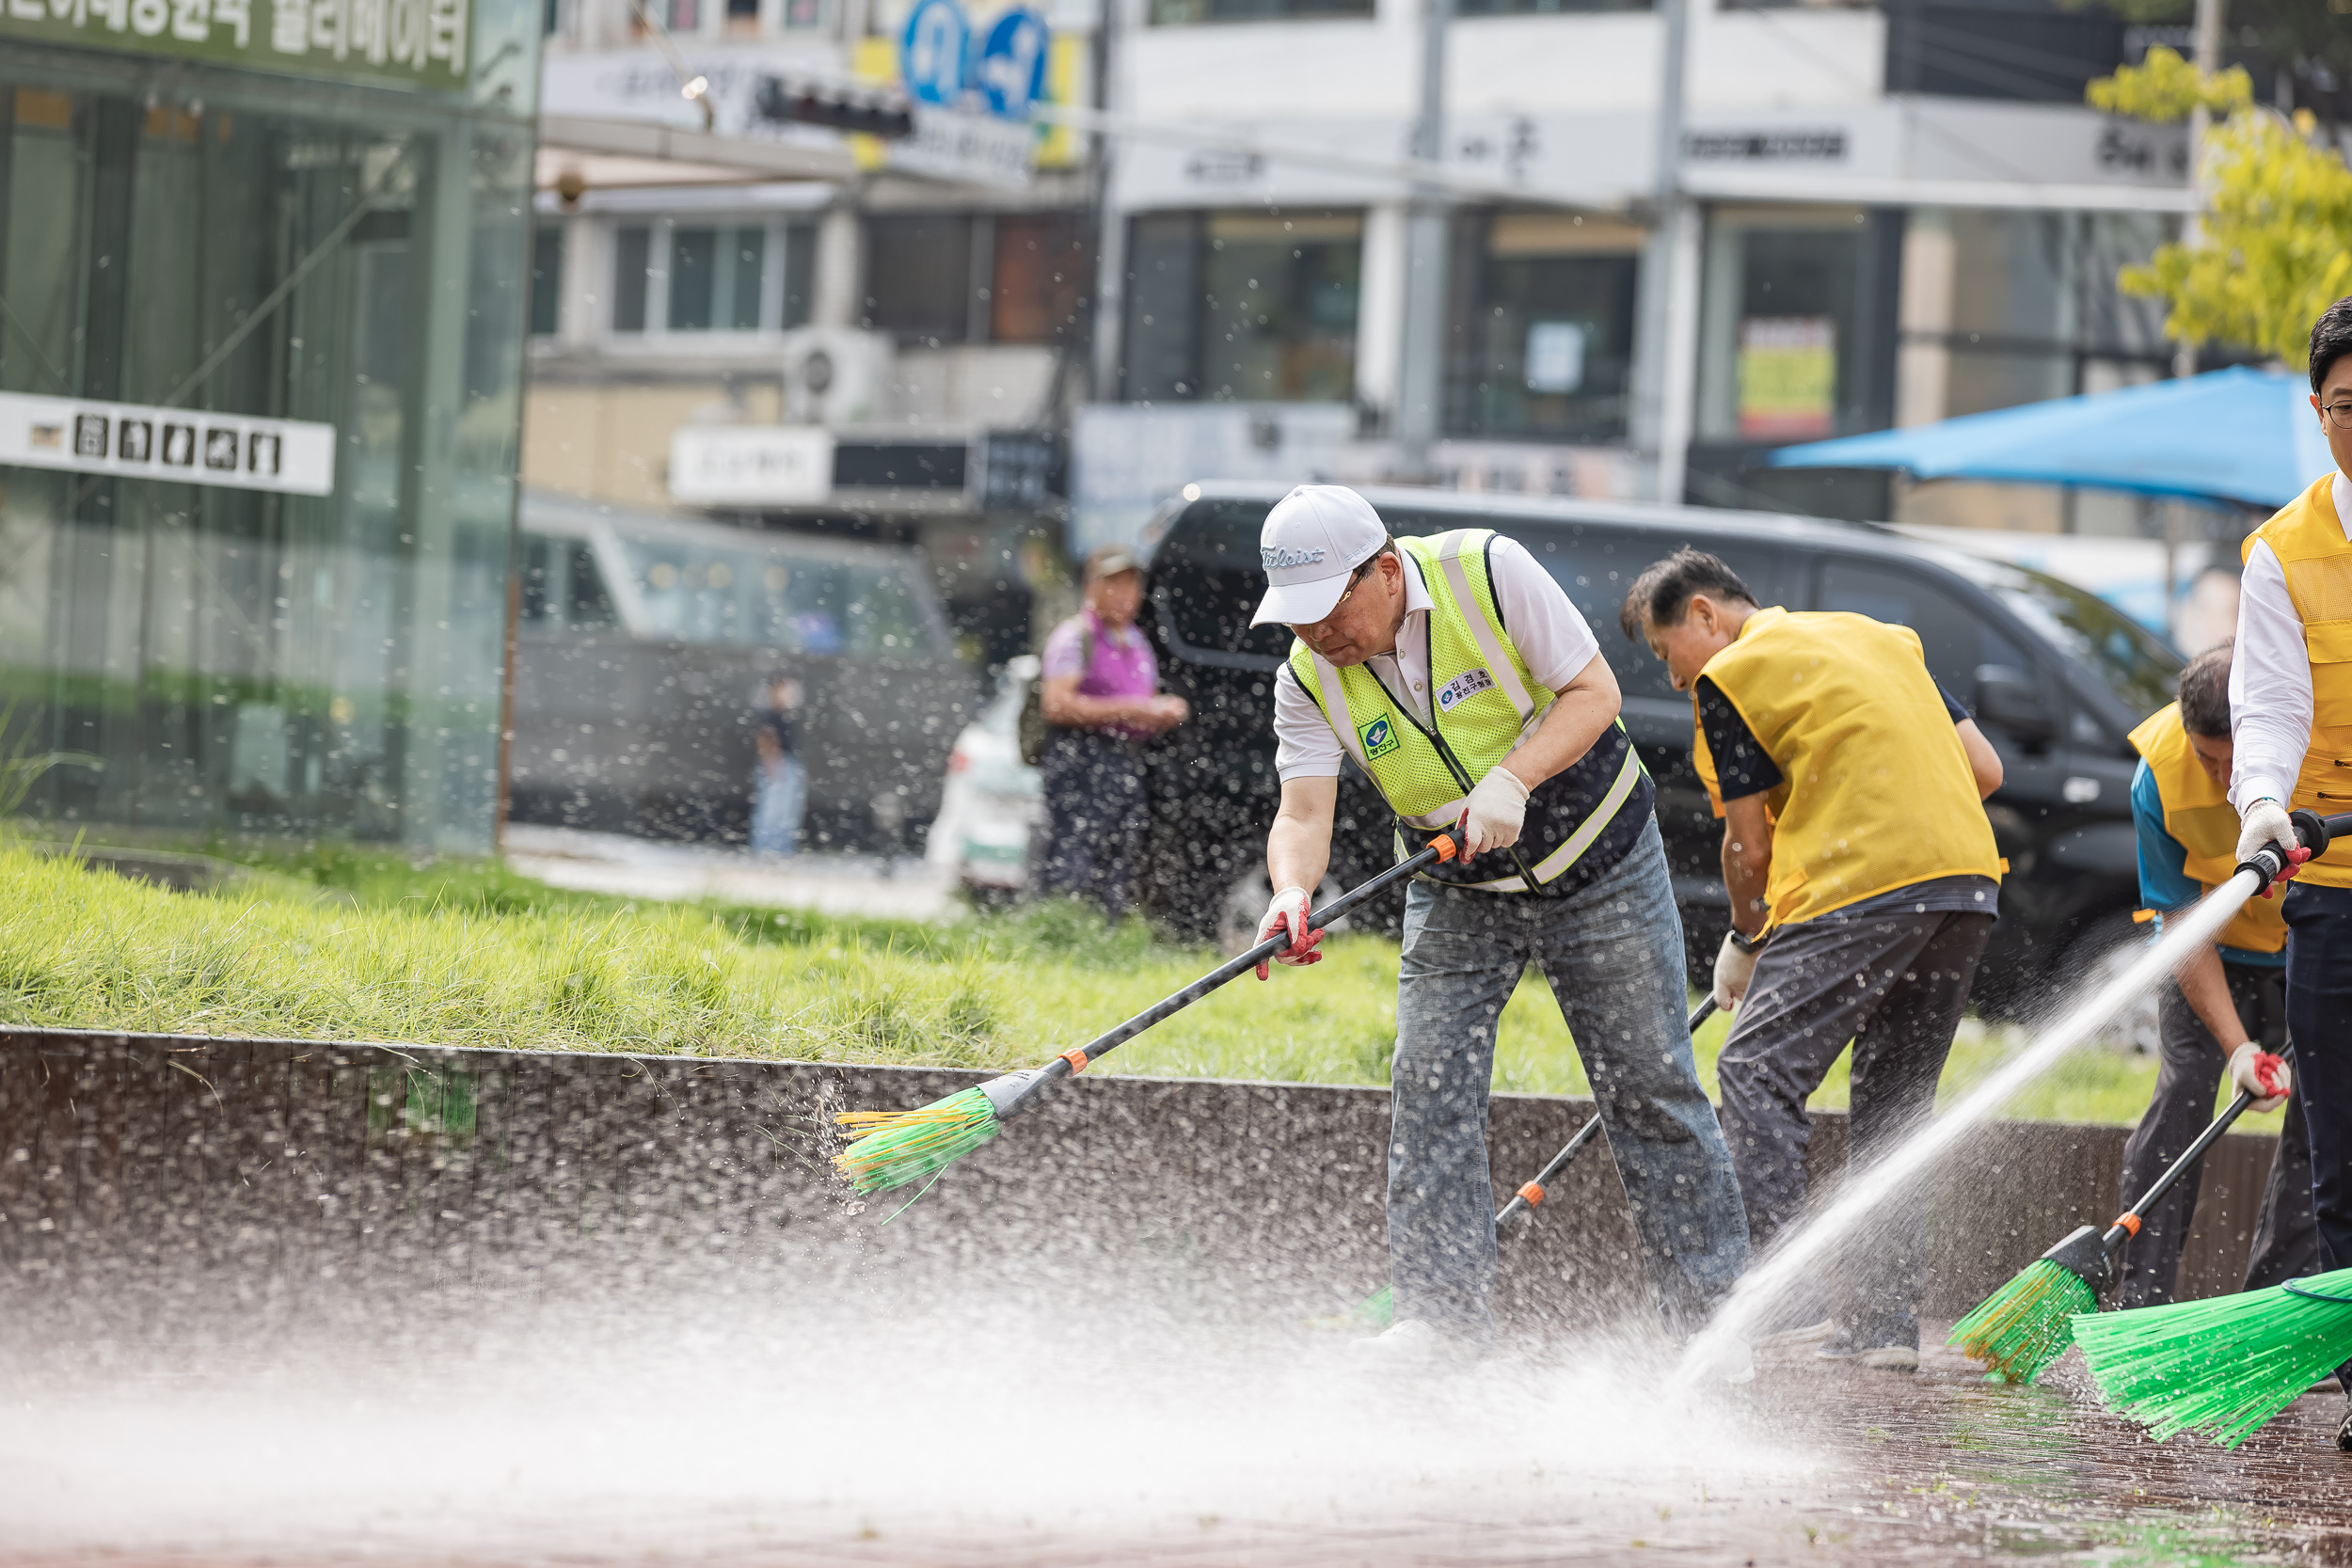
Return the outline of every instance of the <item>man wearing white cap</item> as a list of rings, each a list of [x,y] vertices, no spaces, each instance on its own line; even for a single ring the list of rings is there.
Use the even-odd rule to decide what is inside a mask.
[[[1271,583],[1254,622],[1289,624],[1297,636],[1274,686],[1281,802],[1267,846],[1274,896],[1259,936],[1290,935],[1281,964],[1318,962],[1308,896],[1327,869],[1340,769],[1350,759],[1378,786],[1414,847],[1442,831],[1455,834],[1462,856],[1410,884],[1400,975],[1387,1205],[1395,1324],[1378,1343],[1408,1355],[1449,1344],[1475,1350],[1489,1337],[1495,1198],[1484,1138],[1497,1021],[1530,961],[1544,969],[1583,1060],[1669,1330],[1693,1332],[1745,1263],[1747,1227],[1723,1135],[1697,1079],[1686,1029],[1683,943],[1648,780],[1618,719],[1619,689],[1591,630],[1559,585],[1518,544],[1485,529],[1395,540],[1365,499],[1343,486],[1303,485],[1274,506],[1262,531],[1262,562]]]

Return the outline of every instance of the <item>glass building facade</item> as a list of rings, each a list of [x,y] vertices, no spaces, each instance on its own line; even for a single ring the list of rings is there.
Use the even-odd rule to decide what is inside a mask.
[[[0,15],[0,701],[13,754],[79,753],[43,775],[20,810],[56,829],[167,840],[284,833],[486,851],[497,821],[523,342],[527,325],[539,9],[516,0],[73,0],[74,8],[9,6]]]

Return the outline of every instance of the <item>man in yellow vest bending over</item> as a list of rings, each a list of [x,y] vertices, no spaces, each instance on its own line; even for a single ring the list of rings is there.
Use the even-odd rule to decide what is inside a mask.
[[[2247,539],[2230,694],[2233,750],[2230,799],[2240,814],[2239,862],[2271,842],[2295,847],[2289,807],[2306,807],[2327,816],[2352,812],[2352,296],[2330,305],[2312,329],[2310,358],[2312,415],[2335,466]],[[2341,840],[2302,868],[2282,900],[2289,940],[2286,991],[2288,1036],[2296,1048],[2292,1075],[2299,1084],[2311,1160],[2313,1207],[2322,1263],[2330,1270],[2352,1265],[2352,840]],[[2336,1434],[2337,1447],[2352,1451],[2352,1408]],[[2337,1374],[2352,1393],[2352,1367]]]
[[[2265,1110],[2278,1107],[2261,1078],[2285,1036],[2284,988],[2287,933],[2278,898],[2249,900],[2218,939],[2185,962],[2160,997],[2160,1069],[2150,1107],[2124,1148],[2121,1207],[2136,1203],[2212,1119],[2221,1080],[2254,1090]],[[2130,788],[2142,900],[2157,917],[2193,905],[2233,874],[2239,823],[2225,793],[2233,754],[2228,690],[2233,653],[2226,643],[2194,658],[2179,677],[2179,700],[2145,721],[2129,737],[2142,759]],[[2292,1101],[2261,1206],[2244,1290],[2263,1289],[2313,1272],[2316,1250],[2300,1103]],[[2117,1306],[2134,1308],[2173,1301],[2182,1247],[2197,1203],[2202,1170],[2191,1169],[2149,1214],[2124,1251]]]
[[[1291,935],[1282,964],[1318,961],[1307,895],[1326,874],[1341,766],[1351,759],[1381,792],[1415,849],[1442,831],[1458,835],[1462,855],[1409,885],[1399,985],[1387,1208],[1395,1323],[1371,1353],[1397,1362],[1480,1351],[1488,1337],[1496,1201],[1486,1152],[1487,1102],[1498,1019],[1531,960],[1541,967],[1573,1033],[1632,1212],[1642,1254],[1671,1332],[1693,1333],[1745,1264],[1748,1232],[1717,1119],[1698,1082],[1685,1024],[1684,952],[1649,782],[1618,719],[1619,689],[1592,632],[1558,583],[1517,543],[1482,529],[1394,540],[1369,502],[1344,486],[1307,485],[1279,501],[1263,523],[1262,559],[1270,585],[1254,621],[1289,624],[1297,639],[1274,685],[1281,795],[1266,854],[1275,895],[1259,936]]]
[[[1916,633],[1857,614],[1764,610],[1721,559],[1688,547],[1643,571],[1624,602],[1623,628],[1665,662],[1676,689],[1693,692],[1698,729],[1693,752],[1726,821],[1722,858],[1733,925],[1716,962],[1715,1001],[1739,1011],[1717,1063],[1724,1130],[1758,1249],[1800,1218],[1806,1199],[1807,1099],[1852,1040],[1849,1163],[1858,1170],[1890,1148],[1925,1118],[1996,912],[2000,859],[1980,800],[2000,785],[2001,764],[1975,725],[1929,676]],[[1889,1370],[1915,1370],[1925,1245],[1915,1195],[1892,1200],[1893,1224],[1840,1263],[1822,1354]]]

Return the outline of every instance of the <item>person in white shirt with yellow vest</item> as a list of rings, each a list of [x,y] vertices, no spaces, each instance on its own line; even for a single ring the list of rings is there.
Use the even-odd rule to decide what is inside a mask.
[[[2230,800],[2240,815],[2237,861],[2274,842],[2303,861],[2287,814],[2292,806],[2328,816],[2352,812],[2352,296],[2331,304],[2313,325],[2310,344],[2311,406],[2335,467],[2247,538],[2230,694],[2233,745]],[[2344,1022],[2352,1015],[2352,837],[2289,873],[2282,911],[2289,934],[2285,1009],[2310,1152],[2314,1216],[2322,1264],[2328,1270],[2352,1266],[2352,1045]],[[2352,1451],[2352,1408],[2335,1435],[2338,1447]],[[2352,1366],[2337,1374],[2352,1393]]]
[[[1618,719],[1619,688],[1590,629],[1558,583],[1517,543],[1482,529],[1393,540],[1369,501],[1344,486],[1303,485],[1277,503],[1263,524],[1262,558],[1271,584],[1254,622],[1289,624],[1297,638],[1274,684],[1281,800],[1266,852],[1275,895],[1259,932],[1293,938],[1279,963],[1318,962],[1307,895],[1327,870],[1341,768],[1352,760],[1382,793],[1413,849],[1443,831],[1456,835],[1462,855],[1409,885],[1400,972],[1387,1205],[1395,1324],[1374,1345],[1396,1360],[1482,1350],[1490,1335],[1496,1197],[1486,1148],[1487,1103],[1498,1020],[1530,961],[1541,967],[1565,1017],[1592,1087],[1669,1332],[1693,1334],[1745,1265],[1748,1231],[1719,1125],[1699,1083],[1686,1029],[1683,944],[1648,780]]]
[[[2249,900],[2217,940],[2184,963],[2159,1000],[2159,1074],[2150,1106],[2124,1147],[2121,1208],[2136,1203],[2209,1123],[2222,1079],[2256,1093],[2260,1111],[2279,1108],[2262,1077],[2285,1037],[2284,992],[2287,933],[2278,898]],[[2142,901],[2160,927],[2164,914],[2192,906],[2234,873],[2238,820],[2225,795],[2233,754],[2228,691],[2233,652],[2226,642],[2193,658],[2179,677],[2179,700],[2144,721],[2129,737],[2142,758],[2130,788]],[[2292,1100],[2259,1212],[2244,1290],[2263,1289],[2313,1272],[2316,1253],[2310,1194],[2310,1170],[2299,1101]],[[2134,1308],[2172,1302],[2183,1244],[2197,1205],[2201,1169],[2194,1166],[2144,1218],[2123,1252],[2115,1305]]]
[[[1763,609],[1721,559],[1688,547],[1643,571],[1626,597],[1621,624],[1666,664],[1675,689],[1694,693],[1694,757],[1726,822],[1722,859],[1733,926],[1715,964],[1715,1002],[1739,1008],[1717,1062],[1724,1127],[1758,1250],[1801,1218],[1806,1199],[1807,1100],[1851,1040],[1849,1164],[1858,1170],[1892,1148],[1931,1113],[1937,1083],[1995,915],[2001,862],[1980,800],[1999,786],[2002,768],[1988,741],[1928,673],[1916,633],[1857,614]],[[1806,1329],[1828,1339],[1820,1354],[1895,1371],[1918,1366],[1917,1304],[1925,1277],[1923,1217],[1908,1193],[1890,1201],[1891,1223],[1837,1264],[1822,1293],[1833,1319]]]

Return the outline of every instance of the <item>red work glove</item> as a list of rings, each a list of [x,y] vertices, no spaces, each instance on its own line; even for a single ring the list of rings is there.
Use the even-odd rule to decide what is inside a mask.
[[[1304,966],[1321,961],[1324,955],[1312,949],[1326,933],[1322,928],[1309,929],[1310,896],[1302,888],[1289,887],[1276,893],[1258,931],[1257,943],[1285,933],[1290,939],[1288,946],[1275,954],[1275,961],[1290,966]],[[1256,966],[1256,977],[1263,982],[1269,976],[1269,966],[1263,961]]]
[[[2280,885],[2294,878],[2306,862],[2312,858],[2312,850],[2298,847],[2288,850],[2286,856],[2287,863],[2277,878],[2264,887],[2260,895],[2266,899],[2272,897]]]
[[[2232,1082],[2235,1088],[2257,1097],[2250,1110],[2267,1113],[2283,1103],[2293,1087],[2292,1070],[2282,1057],[2264,1051],[2252,1041],[2239,1045],[2230,1057],[2229,1069]]]

